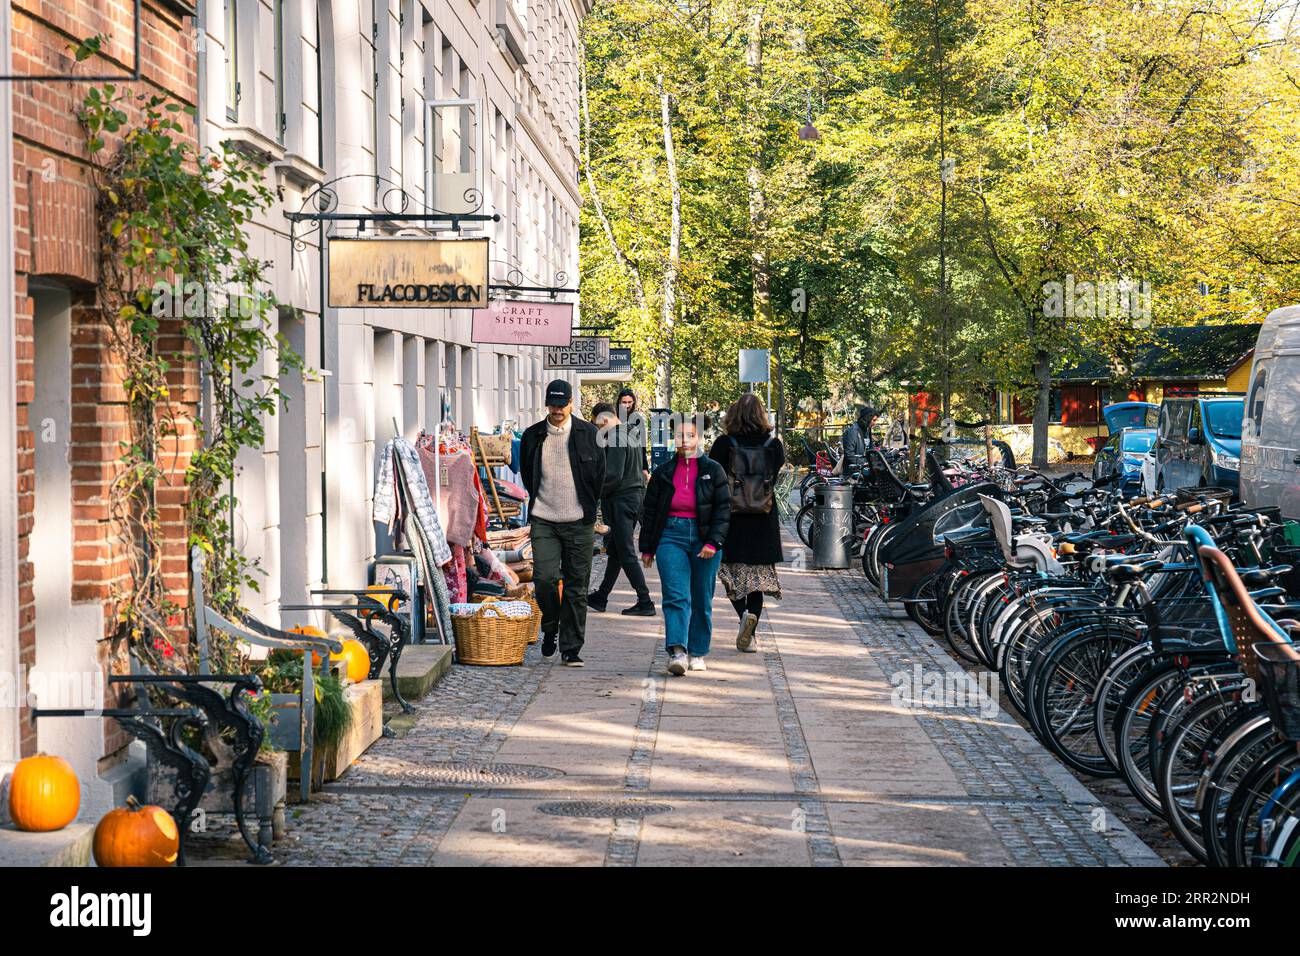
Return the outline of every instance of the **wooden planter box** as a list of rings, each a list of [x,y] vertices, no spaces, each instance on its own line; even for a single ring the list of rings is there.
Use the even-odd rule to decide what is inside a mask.
[[[336,779],[383,734],[382,680],[376,679],[345,685],[344,698],[352,712],[352,727],[335,747],[316,747],[313,755],[313,778],[321,782],[328,782]],[[294,740],[295,746],[288,753],[288,772],[291,779],[301,779],[300,748]],[[296,721],[280,721],[289,725],[290,730],[296,730]],[[273,695],[273,702],[277,696],[291,697],[293,695]]]
[[[288,755],[282,752],[264,751],[258,755],[256,764],[270,767],[271,804],[275,807],[275,840],[283,835],[284,824],[283,809],[287,795],[288,777]],[[207,813],[233,813],[233,777],[229,765],[213,767],[212,775],[197,809]],[[175,770],[151,762],[149,773],[147,802],[170,809],[174,798]],[[256,786],[251,780],[245,787],[244,810],[246,819],[255,831],[257,824]]]

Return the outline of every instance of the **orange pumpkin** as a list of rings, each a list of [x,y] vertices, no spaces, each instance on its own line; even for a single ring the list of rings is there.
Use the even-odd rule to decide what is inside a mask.
[[[93,841],[93,854],[98,867],[166,867],[175,865],[179,848],[179,832],[173,817],[164,809],[155,805],[141,806],[133,795],[127,797],[127,806],[113,809],[102,818],[96,828]]]
[[[290,633],[296,633],[316,637],[327,637],[326,633],[322,630],[312,625],[299,625],[290,629]],[[319,667],[321,662],[320,656],[317,651],[312,651],[312,661],[313,667]],[[331,654],[331,659],[334,659],[337,655]]]
[[[396,612],[400,602],[397,596],[391,593],[391,588],[386,585],[371,585],[366,588],[367,596],[383,605],[391,612]],[[358,612],[361,617],[368,618],[374,611],[363,609]]]
[[[42,754],[20,760],[11,774],[9,793],[9,813],[16,827],[21,830],[37,832],[55,831],[63,828],[76,818],[80,805],[80,783],[70,764],[61,757]]]
[[[371,663],[368,651],[362,642],[352,638],[344,640],[342,653],[336,657],[332,655],[334,659],[341,659],[346,662],[345,672],[348,679],[354,683],[362,681],[368,678]]]

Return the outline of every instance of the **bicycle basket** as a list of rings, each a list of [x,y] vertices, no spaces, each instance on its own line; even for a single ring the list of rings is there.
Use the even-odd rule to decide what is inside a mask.
[[[1268,641],[1259,641],[1252,646],[1258,658],[1259,686],[1267,705],[1274,728],[1286,739],[1300,742],[1300,657],[1291,645]]]

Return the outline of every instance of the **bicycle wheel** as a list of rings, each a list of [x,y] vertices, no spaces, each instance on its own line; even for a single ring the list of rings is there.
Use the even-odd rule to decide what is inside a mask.
[[[1207,866],[1224,867],[1229,865],[1228,837],[1229,805],[1237,788],[1259,759],[1273,744],[1274,736],[1270,720],[1261,705],[1257,704],[1242,708],[1220,729],[1206,751],[1210,761],[1199,782],[1201,830]]]
[[[1065,639],[1043,656],[1035,687],[1033,706],[1043,739],[1061,759],[1076,770],[1098,777],[1112,777],[1118,773],[1097,743],[1094,723],[1095,713],[1092,701],[1097,684],[1112,660],[1134,643],[1135,638],[1114,626],[1098,626],[1086,633]]]
[[[905,605],[907,615],[928,633],[936,636],[943,632],[943,626],[938,617],[937,588],[940,572],[934,572],[918,581]]]
[[[795,526],[797,535],[805,547],[812,549],[811,535],[815,511],[813,503],[809,502],[801,507],[795,516]]]
[[[1300,763],[1300,758],[1294,742],[1275,740],[1273,746],[1260,757],[1250,772],[1245,775],[1233,794],[1227,810],[1227,832],[1225,843],[1229,866],[1244,867],[1253,865],[1258,857],[1263,857],[1265,844],[1274,834],[1271,827],[1267,833],[1261,825],[1262,811],[1272,803],[1273,795],[1278,786]]]
[[[1169,734],[1160,752],[1160,765],[1155,779],[1165,817],[1174,833],[1193,856],[1200,862],[1207,862],[1198,803],[1200,779],[1204,770],[1206,752],[1216,732],[1239,706],[1230,694],[1243,685],[1237,684],[1235,688],[1224,688],[1223,692],[1204,696],[1191,707]]]
[[[961,579],[948,603],[947,610],[941,622],[945,638],[958,656],[972,663],[980,663],[979,657],[962,622],[972,597],[972,592],[978,588],[988,574],[998,572],[986,572],[967,575]]]
[[[1115,739],[1116,767],[1135,796],[1152,811],[1160,813],[1161,807],[1153,779],[1152,755],[1149,749],[1149,729],[1159,710],[1163,696],[1181,690],[1185,677],[1184,672],[1174,664],[1167,663],[1157,667],[1129,689],[1117,712],[1115,723]]]

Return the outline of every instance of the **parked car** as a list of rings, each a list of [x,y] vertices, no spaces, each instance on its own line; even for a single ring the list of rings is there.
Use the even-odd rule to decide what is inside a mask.
[[[1244,396],[1221,393],[1168,398],[1161,404],[1156,449],[1157,491],[1171,491],[1179,488],[1212,486],[1238,490]]]
[[[1117,488],[1128,494],[1134,494],[1142,489],[1142,462],[1154,445],[1157,435],[1157,429],[1150,427],[1123,428],[1112,434],[1095,456],[1093,468],[1093,480],[1099,482],[1113,479]]]
[[[1158,404],[1142,401],[1125,401],[1107,405],[1102,410],[1102,415],[1108,429],[1109,434],[1113,436],[1124,429],[1131,428],[1156,427],[1159,408]]]
[[[1243,501],[1250,507],[1277,506],[1285,518],[1300,520],[1300,305],[1277,309],[1267,317],[1261,328],[1254,353],[1246,398],[1240,456],[1241,462],[1240,484]]]

